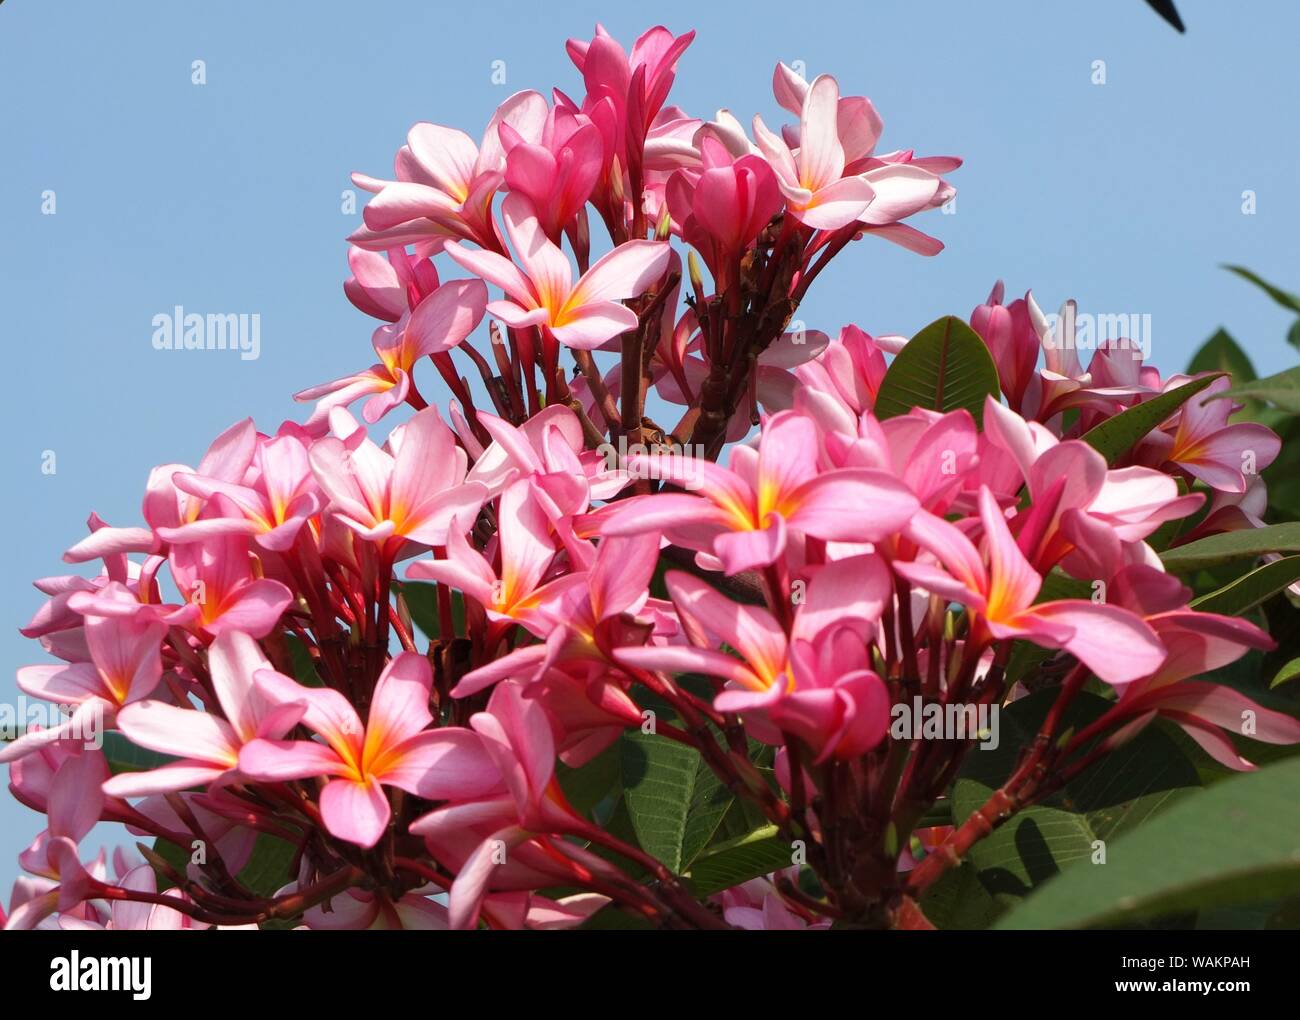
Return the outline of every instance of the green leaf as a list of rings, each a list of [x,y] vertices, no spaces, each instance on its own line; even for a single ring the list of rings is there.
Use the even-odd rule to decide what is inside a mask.
[[[753,879],[790,866],[793,862],[793,852],[790,844],[779,837],[775,826],[768,825],[740,838],[712,847],[694,862],[689,872],[691,887],[697,896],[704,897]]]
[[[603,805],[614,806],[610,803],[618,794],[621,776],[620,745],[616,742],[607,749],[580,767],[574,769],[559,762],[556,771],[556,777],[570,805],[583,816],[598,822],[597,809]]]
[[[687,868],[710,843],[736,798],[722,783],[710,767],[701,759],[697,772],[682,843],[683,870]]]
[[[1264,290],[1277,304],[1300,315],[1300,297],[1275,286],[1264,280],[1252,271],[1242,266],[1225,264],[1224,268]]]
[[[289,650],[295,677],[299,683],[309,687],[321,687],[325,686],[306,644],[295,635],[290,634],[285,637]]]
[[[1238,385],[1252,381],[1256,378],[1255,370],[1247,354],[1225,330],[1221,328],[1203,344],[1193,356],[1187,370],[1188,374],[1195,375],[1205,372],[1226,373],[1230,375],[1234,383]]]
[[[400,584],[400,593],[404,598],[413,622],[431,640],[437,640],[441,637],[436,583],[406,581]],[[463,595],[454,589],[451,593],[451,613],[455,634],[465,634],[465,608]]]
[[[1288,522],[1254,529],[1225,532],[1166,550],[1159,555],[1167,571],[1182,573],[1215,566],[1244,558],[1252,558],[1271,552],[1300,552],[1300,523]]]
[[[972,414],[977,424],[981,423],[985,398],[990,395],[997,397],[1000,391],[997,369],[987,347],[976,332],[960,319],[948,315],[918,332],[894,358],[880,386],[874,409],[877,418],[884,419],[909,413],[915,406],[947,413],[964,407]]]
[[[1189,399],[1210,385],[1219,376],[1211,375],[1188,383],[1132,407],[1102,422],[1083,435],[1082,439],[1103,455],[1112,466],[1125,454],[1172,415]]]
[[[172,866],[177,871],[184,874],[189,863],[191,851],[159,836],[153,841],[152,849]],[[159,891],[163,891],[173,884],[155,868]]]
[[[1189,796],[1141,828],[1120,837],[1109,847],[1105,866],[1076,868],[1063,873],[997,922],[998,929],[1035,929],[1110,926],[1178,912],[1260,900],[1293,893],[1300,885],[1300,813],[1295,808],[1295,790],[1300,787],[1300,759],[1292,759],[1223,781]]]
[[[754,801],[744,797],[737,797],[733,801],[713,835],[712,846],[742,838],[752,832],[767,825],[766,817]]]
[[[1270,683],[1270,689],[1275,688],[1290,681],[1300,675],[1300,658],[1296,658],[1291,660],[1283,666],[1281,668]]]
[[[1300,365],[1262,379],[1257,379],[1235,387],[1216,395],[1213,399],[1252,399],[1265,401],[1288,413],[1300,413]]]
[[[177,758],[134,745],[122,732],[113,731],[103,734],[103,752],[114,775],[125,772],[148,771],[178,760]]]
[[[1002,907],[1015,902],[1058,873],[1075,868],[1092,869],[1097,839],[1109,843],[1115,836],[1142,823],[1200,782],[1195,768],[1163,731],[1150,727],[1110,754],[1043,803],[1020,812],[971,848],[968,859],[978,872],[982,884]],[[1001,711],[998,747],[971,752],[953,791],[954,823],[961,824],[1005,781],[1017,764],[1021,749],[1031,744],[1058,691],[1050,688],[1016,701]],[[1111,701],[1082,691],[1071,703],[1062,720],[1061,731],[1084,726],[1109,709]]]
[[[983,930],[988,928],[998,916],[1002,909],[981,882],[976,868],[970,862],[947,872],[924,892],[919,904],[927,918],[940,930]]]
[[[638,841],[643,848],[676,873],[683,872],[708,843],[729,808],[733,798],[695,749],[665,738],[638,731],[625,732],[621,742],[621,763],[624,797]]]
[[[256,838],[253,852],[249,860],[237,876],[240,883],[259,896],[270,897],[295,878],[290,869],[297,848],[292,843],[260,832]]]
[[[1237,579],[1216,591],[1195,599],[1190,605],[1199,611],[1232,616],[1242,615],[1290,585],[1300,579],[1300,556],[1289,556],[1264,565]]]
[[[667,739],[630,730],[621,740],[621,756],[624,797],[638,841],[645,850],[676,873],[682,867],[682,848],[690,802],[701,756],[694,749]]]

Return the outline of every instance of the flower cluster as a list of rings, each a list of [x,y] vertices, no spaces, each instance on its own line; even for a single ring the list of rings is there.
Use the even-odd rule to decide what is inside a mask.
[[[605,32],[568,43],[582,97],[521,91],[501,104],[479,142],[455,128],[417,123],[395,157],[392,179],[354,178],[372,196],[350,246],[347,298],[374,320],[374,366],[297,394],[312,410],[266,434],[244,419],[217,437],[196,467],[167,463],[149,475],[139,526],[113,527],[97,517],[64,559],[101,570],[38,580],[48,599],[23,631],[58,661],[19,670],[19,688],[65,713],[3,746],[13,795],[49,821],[22,859],[7,926],[566,927],[608,907],[667,926],[821,928],[837,923],[919,923],[914,899],[983,834],[1165,716],[1229,768],[1250,768],[1231,740],[1247,710],[1259,741],[1300,742],[1300,723],[1200,677],[1271,640],[1245,619],[1197,611],[1156,550],[1260,523],[1261,471],[1278,452],[1278,438],[1262,426],[1230,423],[1225,379],[1163,378],[1126,344],[1103,345],[1082,369],[1066,310],[1052,329],[1031,296],[1004,306],[1001,284],[969,319],[998,383],[955,407],[917,392],[905,414],[877,407],[908,341],[847,326],[834,336],[803,328],[794,313],[820,270],[852,242],[871,234],[927,256],[943,245],[904,221],[951,199],[956,158],[876,151],[883,125],[870,100],[778,65],[772,86],[791,124],[696,119],[667,102],[678,62],[693,38],[654,27],[627,51]],[[762,828],[807,856],[710,898],[610,819],[619,783],[583,799],[573,791],[629,735],[686,747]],[[954,829],[922,824],[979,738],[973,733],[932,743],[890,733],[894,705],[1003,706],[1031,684],[1012,657],[1035,648],[1031,673],[1059,684],[1057,706],[990,807]],[[1095,428],[1185,387],[1194,390],[1113,457],[1088,441]],[[122,823],[148,859],[91,857],[81,844],[97,822]],[[1110,707],[1086,726],[1060,732],[1060,713],[1088,682],[1110,692]],[[427,358],[453,398],[442,412],[420,395],[415,372]],[[413,413],[381,438],[371,429],[404,405]],[[610,243],[593,258],[593,211]],[[682,417],[667,429],[648,416],[676,406]],[[279,860],[270,885],[250,861]],[[918,862],[908,836],[930,840]]]

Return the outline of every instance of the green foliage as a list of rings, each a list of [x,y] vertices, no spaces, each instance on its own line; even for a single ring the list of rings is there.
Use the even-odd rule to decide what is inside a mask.
[[[125,772],[148,771],[177,760],[174,757],[140,747],[131,742],[124,734],[118,731],[103,733],[103,752],[108,763],[111,773],[116,774]]]
[[[325,686],[306,644],[295,635],[286,635],[286,641],[289,649],[292,662],[294,675],[298,682],[309,687],[321,687]]]
[[[1105,867],[1077,867],[1063,873],[998,921],[998,928],[1048,928],[1110,926],[1216,906],[1263,901],[1279,895],[1293,894],[1300,886],[1300,812],[1295,811],[1295,792],[1300,786],[1300,760],[1293,759],[1222,782],[1207,790],[1194,793],[1139,829],[1120,835],[1109,848]]]
[[[927,326],[908,342],[893,360],[881,384],[874,407],[875,415],[881,420],[908,413],[914,406],[947,412],[963,408],[970,412],[977,423],[981,422],[985,398],[990,395],[997,396],[1000,390],[997,369],[983,340],[962,320],[949,315]]]
[[[1218,399],[1254,400],[1263,401],[1291,414],[1300,413],[1300,365],[1268,377],[1254,380],[1232,388],[1219,395]]]
[[[632,731],[622,737],[621,762],[625,800],[640,846],[676,873],[683,872],[706,845],[733,799],[695,749],[658,736]]]
[[[1270,684],[1270,688],[1275,688],[1291,681],[1300,675],[1300,658],[1296,658],[1291,660],[1282,667],[1274,677]]]
[[[1300,579],[1300,556],[1288,556],[1264,565],[1237,579],[1222,588],[1193,600],[1191,604],[1198,611],[1234,616],[1242,615]]]
[[[442,637],[437,597],[437,585],[433,583],[408,581],[400,583],[400,593],[406,604],[413,622],[428,639],[437,640]],[[465,608],[463,595],[458,591],[451,591],[451,612],[454,634],[447,637],[465,634]]]
[[[1217,376],[1207,376],[1188,383],[1129,408],[1119,414],[1105,420],[1084,434],[1082,439],[1103,455],[1112,466],[1152,431],[1173,415],[1186,401],[1210,385]]]
[[[1131,741],[1105,757],[1043,803],[1022,811],[971,848],[968,861],[999,911],[1013,905],[1059,873],[1102,870],[1094,861],[1099,851],[1098,841],[1108,842],[1146,822],[1200,783],[1197,771],[1174,742],[1159,729],[1149,727]],[[956,824],[966,821],[1012,773],[1022,749],[1031,744],[1059,691],[1049,689],[1016,701],[1002,711],[998,748],[972,751],[953,790],[953,814]],[[1083,691],[1074,698],[1060,729],[1081,728],[1107,711],[1111,702]]]
[[[1222,267],[1250,282],[1262,290],[1280,306],[1295,313],[1300,314],[1300,297],[1270,283],[1249,269],[1238,265],[1228,265]]]
[[[1193,356],[1188,367],[1189,374],[1198,374],[1204,372],[1226,373],[1238,385],[1256,379],[1256,373],[1249,357],[1226,330],[1220,328]]]
[[[699,896],[706,896],[792,865],[792,846],[778,837],[774,826],[766,826],[737,839],[716,845],[696,860],[689,874],[693,891]]]
[[[1169,549],[1160,555],[1166,570],[1183,573],[1191,570],[1216,566],[1236,560],[1253,558],[1272,552],[1300,552],[1300,523],[1289,522],[1256,529],[1225,532]]]
[[[959,867],[951,869],[925,891],[920,900],[920,905],[927,918],[938,928],[948,930],[984,930],[996,920],[1002,909],[980,879],[978,867],[968,861]]]

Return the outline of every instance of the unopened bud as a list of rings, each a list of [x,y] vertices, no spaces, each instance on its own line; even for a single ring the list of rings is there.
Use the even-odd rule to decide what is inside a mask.
[[[885,830],[884,839],[884,849],[887,857],[892,858],[897,855],[899,848],[899,842],[898,831],[895,823],[891,821]]]
[[[703,288],[703,277],[702,270],[695,251],[689,250],[687,260],[689,276],[693,291],[702,292]]]
[[[671,216],[666,202],[663,204],[658,222],[655,235],[655,239],[661,241],[667,241],[671,232]]]
[[[584,206],[575,217],[572,240],[575,254],[579,259],[581,264],[585,265],[590,253],[590,228],[586,208]]]
[[[609,185],[612,202],[616,211],[621,210],[625,203],[625,194],[621,164],[617,155],[612,158],[609,179]]]

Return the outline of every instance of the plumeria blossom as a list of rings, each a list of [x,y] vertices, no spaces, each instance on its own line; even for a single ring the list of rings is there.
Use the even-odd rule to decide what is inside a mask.
[[[1150,392],[1149,379],[1141,372],[1124,372],[1121,367],[1125,361],[1133,368],[1138,367],[1134,349],[1125,344],[1114,346],[1102,345],[1096,349],[1087,370],[1083,369],[1079,358],[1078,313],[1077,303],[1070,299],[1063,303],[1054,324],[1050,323],[1032,296],[1027,293],[1024,301],[1031,329],[1038,338],[1043,352],[1043,365],[1029,385],[1024,409],[1043,422],[1072,409],[1089,409],[1113,412],[1116,408],[1133,402]],[[1118,361],[1113,358],[1115,351],[1123,351]]]
[[[448,246],[447,254],[464,267],[503,289],[507,299],[490,302],[486,310],[515,329],[542,325],[555,340],[567,346],[584,350],[595,348],[637,325],[639,319],[622,301],[642,294],[662,276],[671,253],[665,244],[649,241],[628,241],[599,259],[575,284],[568,258],[547,238],[529,200],[514,193],[503,202],[502,214],[509,238],[522,263],[522,268],[495,252],[469,249],[461,245]]]
[[[1148,560],[1145,545],[1135,557],[1126,554],[1165,523],[1188,516],[1201,506],[1205,498],[1199,493],[1182,494],[1175,479],[1140,465],[1110,470],[1102,456],[1085,442],[1074,440],[1059,442],[1047,431],[1028,422],[989,397],[985,404],[987,438],[1013,460],[1019,469],[1010,489],[1018,491],[1022,481],[1034,502],[1032,510],[1018,520],[1021,548],[1040,571],[1060,564],[1076,576],[1109,580],[1129,559]]]
[[[568,804],[554,778],[554,748],[549,721],[540,702],[526,700],[517,684],[505,683],[495,689],[487,710],[472,717],[469,731],[444,730],[438,735],[447,741],[459,736],[474,741],[479,753],[487,757],[492,766],[439,795],[451,803],[413,822],[411,832],[423,836],[436,857],[460,858],[470,846],[451,889],[449,907],[452,927],[472,927],[491,888],[503,891],[534,886],[531,872],[550,873],[559,885],[583,866],[607,870],[599,858],[575,847],[568,856],[553,852],[529,830],[582,829],[587,825]],[[514,861],[497,867],[491,858],[503,849]],[[481,832],[481,843],[472,844]]]
[[[181,759],[146,772],[119,774],[104,783],[104,793],[117,797],[133,797],[182,790],[213,781],[237,769],[241,748],[256,739],[278,740],[286,735],[305,713],[304,705],[271,703],[254,685],[255,674],[272,668],[252,638],[243,631],[226,631],[210,646],[208,658],[212,686],[224,717],[152,700],[135,701],[117,713],[116,725],[134,744]]]
[[[647,588],[655,568],[659,537],[652,534],[604,539],[586,571],[559,577],[532,593],[528,608],[541,619],[522,623],[545,634],[545,642],[522,646],[465,674],[451,693],[463,698],[502,680],[513,677],[526,682],[540,681],[551,667],[562,660],[575,667],[615,664],[613,652],[631,632],[640,635],[657,630],[655,619],[642,620],[638,616],[648,603]],[[427,576],[451,577],[425,565]],[[474,587],[464,589],[473,597]]]
[[[663,106],[675,79],[677,62],[694,38],[694,31],[677,36],[661,25],[647,30],[634,43],[629,54],[599,23],[591,40],[569,39],[565,48],[582,77],[586,94],[579,105],[560,93],[556,99],[574,112],[584,114],[599,129],[603,144],[602,174],[594,200],[608,222],[624,219],[627,194],[625,178],[643,162],[646,145],[665,111]],[[669,114],[668,123],[682,118]]]
[[[247,538],[238,534],[220,534],[204,540],[179,544],[171,552],[170,565],[177,587],[186,597],[186,604],[166,618],[167,622],[191,627],[213,638],[229,630],[241,630],[255,637],[263,637],[272,629],[293,598],[291,590],[279,581],[255,575]]]
[[[88,752],[65,757],[51,778],[46,795],[46,811],[50,825],[18,859],[24,870],[42,880],[39,892],[11,911],[5,923],[6,929],[22,929],[35,927],[58,910],[71,907],[81,902],[90,890],[93,881],[81,862],[78,845],[100,818],[105,801],[98,788],[107,776],[108,767],[102,753]]]
[[[383,254],[350,245],[347,258],[352,275],[344,282],[344,291],[350,302],[363,313],[389,323],[398,321],[419,299],[437,287],[439,282],[436,268],[430,259],[410,256],[404,249],[394,248]]]
[[[907,534],[919,545],[932,553],[945,569],[919,562],[895,564],[895,569],[922,588],[963,603],[974,611],[993,638],[1021,637],[1047,647],[1065,648],[1109,684],[1123,685],[1157,669],[1166,652],[1157,635],[1139,617],[1119,607],[1082,600],[1068,600],[1034,603],[1043,581],[1019,549],[1000,508],[986,487],[979,494],[980,517],[986,548],[984,557],[961,531],[942,519],[921,511],[908,525]]]
[[[457,280],[441,285],[395,322],[382,325],[375,330],[372,341],[380,362],[364,372],[295,393],[295,400],[318,402],[304,428],[321,433],[327,424],[330,410],[335,407],[345,407],[363,396],[369,397],[362,411],[365,422],[372,424],[410,397],[414,367],[424,357],[444,353],[462,342],[480,323],[487,301],[486,288],[481,280]]]
[[[670,179],[667,188],[667,199],[682,236],[699,251],[719,284],[725,286],[728,280],[728,260],[747,249],[776,213],[782,203],[777,180],[771,168],[763,158],[748,153],[735,159],[722,143],[706,135],[700,143],[700,171],[677,170]]]
[[[740,929],[763,931],[820,930],[830,929],[831,921],[818,918],[788,901],[769,878],[757,878],[727,890],[720,894],[723,915],[728,922]],[[782,877],[793,884],[797,879],[797,867]]]
[[[211,444],[196,469],[180,464],[168,464],[155,468],[150,474],[142,509],[149,529],[102,527],[94,529],[90,537],[71,547],[63,556],[66,563],[80,563],[118,553],[160,551],[162,544],[156,528],[178,528],[197,519],[202,509],[203,500],[177,488],[173,480],[176,473],[195,474],[224,482],[241,483],[253,458],[257,441],[256,429],[251,419],[244,419],[225,430]]]
[[[1214,759],[1229,769],[1245,771],[1256,767],[1239,753],[1230,737],[1234,734],[1267,743],[1284,744],[1300,741],[1300,719],[1261,706],[1231,687],[1199,679],[1232,663],[1252,649],[1269,650],[1276,646],[1270,636],[1247,620],[1186,609],[1190,591],[1177,580],[1150,567],[1135,564],[1116,578],[1115,599],[1142,617],[1158,636],[1168,653],[1157,670],[1126,687],[1114,707],[1088,729],[1097,732],[1114,727],[1107,746],[1118,747],[1132,739],[1158,715],[1176,723]]]
[[[168,543],[185,543],[219,535],[242,534],[251,536],[257,545],[271,551],[282,551],[292,545],[301,528],[323,508],[319,490],[311,473],[307,445],[295,429],[287,424],[276,437],[260,439],[248,471],[255,476],[250,484],[239,484],[215,477],[179,472],[173,475],[173,482],[179,491],[205,501],[223,497],[239,511],[229,515],[214,513],[175,528],[160,527],[157,534]]]
[[[54,666],[25,666],[18,671],[18,687],[30,696],[70,708],[70,715],[57,727],[28,733],[0,748],[0,762],[12,761],[66,736],[92,739],[102,726],[110,726],[119,708],[150,696],[162,676],[160,645],[166,626],[154,616],[137,613],[118,616],[86,616],[84,631],[86,659]],[[125,606],[136,602],[126,588],[113,581],[103,594]]]
[[[496,497],[513,478],[528,478],[547,499],[546,505],[553,506],[555,515],[575,515],[586,511],[593,500],[607,500],[623,489],[631,479],[625,470],[610,466],[608,458],[597,451],[586,450],[581,422],[569,408],[562,405],[550,405],[518,427],[485,412],[478,419],[493,441],[485,447],[479,447],[471,434],[461,436],[462,442],[478,454],[466,479],[487,486],[489,496]]]
[[[882,680],[870,667],[869,649],[890,584],[887,567],[873,556],[847,558],[819,568],[808,585],[807,600],[798,609],[789,638],[774,618],[760,608],[735,606],[703,582],[679,571],[667,574],[667,585],[692,646],[673,645],[620,650],[618,660],[633,668],[702,673],[727,679],[731,688],[719,694],[714,704],[721,710],[743,714],[755,736],[779,744],[781,731],[800,733],[819,754],[819,761],[832,755],[853,759],[879,744],[888,726],[889,700]],[[714,648],[716,639],[737,650],[740,661]]]
[[[366,541],[384,543],[391,539],[407,539],[429,545],[443,545],[447,527],[455,518],[476,513],[487,492],[481,483],[465,481],[467,458],[435,408],[427,408],[389,436],[388,451],[375,445],[346,414],[337,409],[330,415],[334,434],[313,444],[310,455],[313,471],[330,501],[330,514]]]
[[[998,280],[985,303],[977,307],[970,316],[970,323],[988,347],[998,368],[1000,386],[1012,410],[1019,411],[1024,407],[1028,389],[1034,380],[1041,349],[1040,341],[1031,321],[1029,311],[1030,294],[1003,306],[1004,284]]]
[[[624,503],[602,520],[601,534],[618,535],[660,530],[671,540],[710,555],[730,574],[771,564],[784,553],[788,532],[795,531],[824,540],[872,542],[898,529],[920,505],[902,483],[885,472],[857,468],[821,473],[816,470],[817,436],[814,422],[794,413],[774,415],[766,424],[759,451],[739,446],[732,450],[731,470],[679,457],[631,459],[631,466],[688,489],[697,488],[700,495],[688,493],[648,496]]]
[[[792,372],[771,381],[765,391],[759,389],[766,408],[773,412],[794,408],[814,419],[827,431],[838,431],[848,435],[856,434],[859,417],[874,407],[876,395],[887,369],[884,350],[875,339],[856,326],[850,325],[843,328],[834,342],[828,344],[811,360],[794,368]]]
[[[757,144],[774,170],[791,213],[808,226],[822,230],[835,230],[860,221],[881,228],[929,206],[941,186],[940,178],[922,167],[905,162],[887,163],[855,174],[849,165],[869,153],[880,123],[868,101],[863,105],[841,99],[837,81],[831,75],[820,75],[804,90],[798,110],[800,121],[793,145],[773,133],[757,115],[752,126]]]
[[[174,907],[159,903],[145,903],[129,900],[113,900],[104,916],[81,918],[71,914],[60,915],[59,926],[65,930],[82,931],[100,930],[109,931],[163,931],[202,930],[212,926],[193,919]],[[149,894],[158,894],[157,874],[150,865],[138,865],[122,875],[119,881],[122,889]],[[180,890],[168,889],[162,895],[182,903],[189,902],[189,898]]]
[[[531,142],[506,122],[498,128],[506,155],[505,179],[510,191],[527,197],[547,238],[558,246],[565,226],[571,224],[585,205],[600,177],[604,155],[604,148],[600,132],[590,118],[559,105],[548,112],[538,140]]]
[[[500,126],[509,125],[526,138],[536,137],[546,116],[546,100],[536,92],[527,91],[514,94],[498,109],[478,146],[463,131],[428,123],[415,124],[395,160],[395,181],[385,181],[354,173],[354,184],[376,195],[365,209],[365,226],[349,238],[357,246],[378,252],[411,244],[427,252],[439,249],[450,238],[463,238],[491,248],[497,244],[491,217],[491,201],[504,179],[505,155],[500,136]]]
[[[858,220],[865,230],[923,255],[936,255],[944,245],[901,221],[916,212],[943,205],[955,195],[955,189],[938,175],[957,169],[962,161],[954,157],[917,157],[909,150],[875,156],[874,149],[883,131],[883,122],[869,98],[858,96],[839,97],[835,103],[835,132],[843,153],[845,176],[858,176],[870,185],[874,196]],[[782,137],[793,153],[800,147],[810,94],[822,76],[811,84],[786,64],[778,62],[773,77],[773,92],[780,106],[800,118],[800,125],[783,127]],[[823,111],[829,108],[828,94],[819,98]],[[828,123],[824,111],[822,124]]]
[[[546,596],[557,597],[559,592],[548,593],[541,582],[556,552],[546,516],[531,495],[529,481],[521,480],[511,483],[500,497],[501,520],[509,522],[500,533],[499,546],[501,569],[499,577],[489,561],[470,545],[457,528],[449,531],[446,560],[422,560],[411,564],[407,571],[409,577],[448,583],[479,603],[491,619],[517,621],[543,635],[551,629],[541,617]]]
[[[999,381],[926,363],[933,385],[900,363],[912,340],[863,326],[807,322],[804,301],[826,267],[871,233],[928,256],[944,246],[903,221],[951,200],[957,158],[878,149],[884,122],[871,101],[778,64],[772,90],[797,124],[746,127],[726,106],[704,117],[675,105],[669,92],[694,33],[653,26],[626,50],[599,25],[592,39],[568,41],[581,91],[517,92],[472,131],[420,122],[408,132],[389,180],[355,177],[372,196],[347,252],[346,299],[375,322],[372,367],[298,393],[314,405],[306,420],[264,429],[244,418],[219,434],[195,467],[167,462],[144,476],[140,527],[88,515],[88,534],[64,554],[74,571],[42,577],[22,635],[38,642],[45,661],[19,668],[13,730],[0,749],[13,799],[40,816],[3,918],[6,928],[117,930],[284,927],[340,930],[553,929],[633,923],[672,929],[928,928],[929,891],[992,830],[1038,805],[1068,813],[1078,779],[1102,802],[1113,785],[1090,772],[1185,755],[1167,775],[1251,770],[1259,742],[1300,745],[1285,627],[1272,637],[1257,624],[1285,620],[1288,540],[1273,541],[1268,482],[1281,439],[1231,402],[1227,378],[1162,374],[1122,337],[1089,344],[1072,301],[1052,323],[1030,294],[1007,303],[1001,281],[963,325],[947,319],[950,353],[983,343]],[[1008,714],[1015,765],[974,811],[948,812],[991,712]],[[146,858],[88,847],[102,826],[120,826]],[[803,848],[776,873],[765,847]],[[943,731],[896,725],[902,708]],[[688,820],[665,840],[663,816]],[[1255,694],[1227,668],[1262,680]]]
[[[833,230],[857,221],[876,197],[876,192],[864,176],[845,175],[846,155],[838,120],[840,96],[838,83],[831,75],[820,75],[808,87],[800,108],[799,141],[794,149],[769,129],[759,116],[754,117],[753,128],[756,142],[777,176],[778,183],[792,213],[804,223],[816,229]]]
[[[238,768],[252,778],[276,781],[321,776],[331,777],[321,792],[321,816],[330,833],[366,848],[375,845],[391,819],[391,807],[382,787],[391,786],[425,798],[445,798],[446,777],[439,774],[465,768],[474,775],[474,749],[444,732],[426,730],[432,718],[427,707],[432,676],[427,659],[407,652],[390,661],[376,685],[366,725],[362,724],[353,707],[336,691],[308,688],[270,669],[255,673],[255,688],[259,695],[276,706],[302,708],[302,722],[324,741],[280,741],[259,736],[244,744],[238,754]]]
[[[1230,493],[1245,493],[1249,475],[1256,475],[1274,461],[1281,448],[1280,437],[1266,426],[1247,422],[1228,424],[1229,416],[1238,405],[1219,396],[1233,385],[1229,379],[1220,377],[1182,407],[1177,426],[1164,451],[1167,461],[1215,489]],[[1167,385],[1175,385],[1182,380],[1174,378]]]

